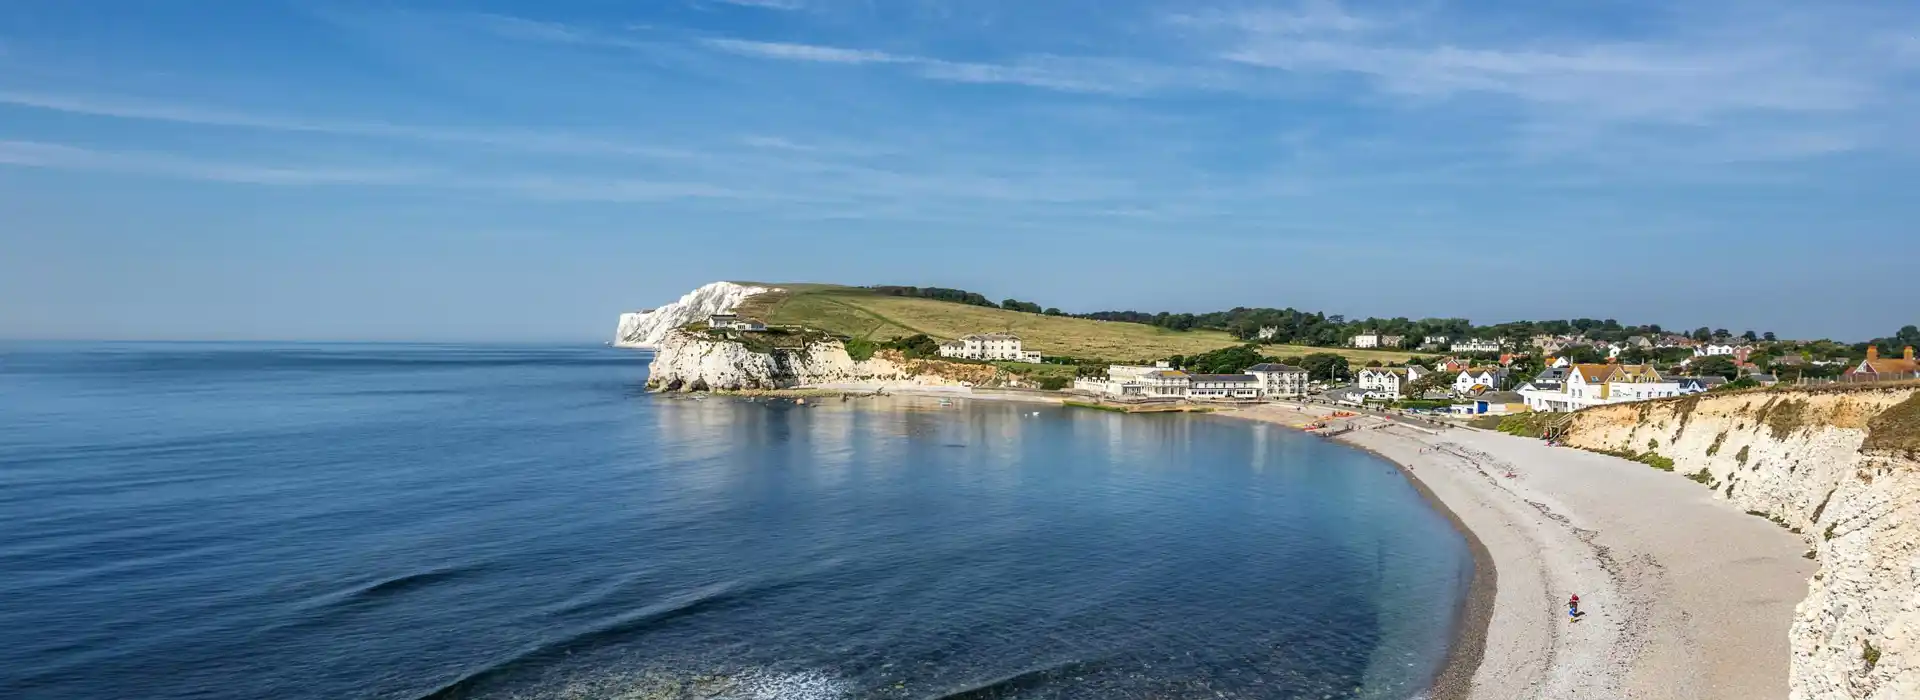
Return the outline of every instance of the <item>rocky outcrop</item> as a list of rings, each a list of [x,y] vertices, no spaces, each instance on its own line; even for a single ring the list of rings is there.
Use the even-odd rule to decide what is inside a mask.
[[[668,332],[705,319],[711,314],[731,312],[743,301],[755,295],[780,290],[776,288],[742,285],[737,283],[721,281],[701,286],[672,303],[644,312],[623,313],[620,317],[614,344],[619,347],[656,348],[662,343]]]
[[[665,391],[727,391],[788,388],[840,384],[858,384],[885,387],[934,386],[985,386],[996,382],[1002,373],[992,366],[904,359],[892,351],[882,351],[865,360],[853,360],[842,342],[823,335],[797,339],[786,347],[770,347],[757,336],[677,330],[666,332],[651,363],[648,387]]]
[[[1601,407],[1574,414],[1568,429],[1568,444],[1591,449],[1658,453],[1673,460],[1676,469],[1741,509],[1768,518],[1804,537],[1820,564],[1791,629],[1791,698],[1885,700],[1920,697],[1920,451],[1913,442],[1920,417],[1920,391],[1910,388],[1775,391],[1710,395]]]

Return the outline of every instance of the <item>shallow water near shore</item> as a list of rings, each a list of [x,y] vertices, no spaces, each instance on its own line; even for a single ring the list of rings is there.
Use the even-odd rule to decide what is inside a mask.
[[[1422,692],[1442,661],[1472,565],[1463,540],[1385,460],[1283,427],[1198,415],[1128,416],[1062,407],[910,398],[808,401],[662,397],[644,394],[645,355],[600,347],[218,344],[33,344],[0,347],[0,551],[0,697],[15,698],[1107,698],[1411,698]]]

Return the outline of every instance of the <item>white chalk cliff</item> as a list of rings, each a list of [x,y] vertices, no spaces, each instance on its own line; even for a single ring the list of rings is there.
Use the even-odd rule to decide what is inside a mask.
[[[1794,700],[1894,700],[1920,698],[1920,451],[1913,444],[1915,426],[1920,424],[1920,392],[1910,388],[1741,393],[1609,406],[1581,412],[1572,421],[1569,443],[1585,448],[1640,451],[1649,448],[1675,461],[1675,471],[1691,476],[1740,509],[1762,515],[1802,536],[1820,565],[1790,629],[1790,697]]]
[[[840,341],[824,339],[809,343],[803,347],[757,352],[740,343],[695,332],[676,330],[667,331],[659,344],[649,370],[649,386],[658,390],[679,391],[782,389],[809,385],[846,382],[894,382],[908,379],[904,369],[881,357],[858,362],[852,359]]]
[[[693,290],[676,301],[649,311],[621,314],[614,341],[614,346],[657,349],[670,331],[704,319],[711,314],[731,312],[744,300],[758,294],[780,290],[776,288],[743,285],[732,282],[721,281],[708,284]]]

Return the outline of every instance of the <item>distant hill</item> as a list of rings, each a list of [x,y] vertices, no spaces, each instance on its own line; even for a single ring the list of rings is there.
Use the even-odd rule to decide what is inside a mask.
[[[742,316],[761,319],[770,324],[805,326],[855,338],[881,340],[923,334],[946,341],[971,333],[1012,332],[1022,337],[1026,348],[1048,355],[1120,361],[1143,361],[1179,355],[1192,355],[1244,343],[1229,333],[1216,330],[1177,331],[1136,323],[1084,319],[1008,310],[957,301],[885,294],[870,289],[835,285],[772,283],[781,290],[750,297],[734,310]],[[1408,353],[1276,345],[1262,346],[1263,354],[1279,357],[1331,351],[1363,364],[1367,360],[1399,361],[1415,355]]]

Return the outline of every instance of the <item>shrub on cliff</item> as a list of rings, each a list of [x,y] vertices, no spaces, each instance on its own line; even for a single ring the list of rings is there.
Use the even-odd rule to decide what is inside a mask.
[[[1920,454],[1920,391],[1916,391],[1904,401],[1888,408],[1868,422],[1867,436],[1862,445],[1862,450],[1883,450],[1913,454]]]
[[[1530,412],[1506,416],[1500,420],[1497,429],[1501,432],[1522,437],[1538,438],[1555,419],[1560,418],[1559,414],[1540,412]]]

